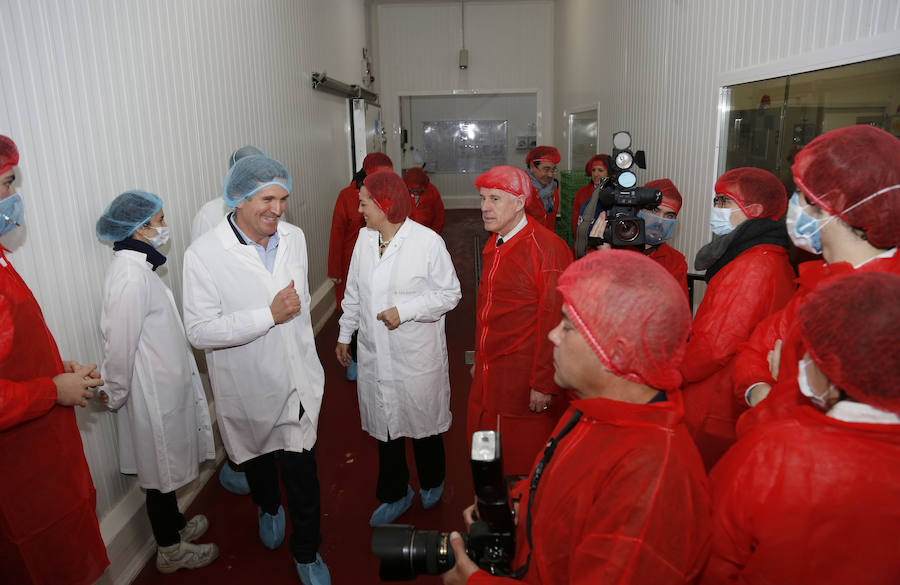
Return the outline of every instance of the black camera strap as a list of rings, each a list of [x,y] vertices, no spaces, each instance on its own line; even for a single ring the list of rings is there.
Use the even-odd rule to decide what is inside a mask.
[[[516,579],[521,579],[529,568],[532,551],[532,506],[534,501],[534,497],[543,472],[553,455],[555,450],[562,438],[572,430],[582,416],[582,411],[576,410],[574,414],[556,436],[549,439],[546,446],[542,457],[536,466],[532,474],[529,487],[529,493],[526,517],[526,534],[529,550],[526,560],[523,566],[512,571],[509,576]]]

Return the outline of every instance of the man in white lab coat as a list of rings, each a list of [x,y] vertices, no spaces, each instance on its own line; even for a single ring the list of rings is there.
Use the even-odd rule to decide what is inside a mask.
[[[284,538],[285,517],[278,478],[279,467],[294,530],[289,543],[300,579],[305,584],[331,584],[328,570],[317,551],[321,540],[319,490],[314,449],[325,376],[317,355],[311,323],[305,235],[298,227],[280,221],[292,186],[289,172],[279,161],[263,156],[249,156],[238,161],[227,175],[222,197],[234,211],[187,249],[184,264],[184,314],[188,338],[194,346],[205,350],[215,399],[220,431],[229,457],[245,469],[253,498],[258,507],[260,538],[267,547],[276,549]]]

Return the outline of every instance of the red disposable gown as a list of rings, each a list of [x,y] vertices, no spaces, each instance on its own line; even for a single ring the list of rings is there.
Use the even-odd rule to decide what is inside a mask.
[[[796,326],[797,311],[809,294],[827,280],[855,271],[851,264],[844,262],[829,265],[820,260],[801,263],[799,267],[798,289],[785,308],[770,316],[756,327],[748,341],[740,345],[735,363],[733,388],[736,400],[743,401],[746,390],[754,383],[765,382],[773,386],[768,397],[741,417],[738,429],[741,434],[757,423],[779,415],[784,409],[809,403],[800,393],[797,381],[797,364],[806,351]],[[896,253],[891,257],[873,259],[859,267],[859,271],[880,271],[900,274],[900,253]],[[768,353],[780,338],[782,343],[778,383],[771,376],[767,359]]]
[[[57,584],[76,585],[93,583],[109,564],[96,517],[96,494],[84,454],[73,408],[56,406],[56,387],[51,378],[63,372],[63,365],[54,340],[45,323],[39,306],[25,283],[11,265],[0,246],[0,469],[5,470],[0,486],[0,581],[6,584]]]
[[[329,246],[328,265],[328,277],[341,279],[340,284],[335,284],[335,294],[339,311],[343,297],[352,253],[360,230],[364,225],[364,219],[358,211],[359,205],[359,192],[354,182],[340,192],[336,201],[333,214]]]
[[[551,232],[555,231],[556,216],[559,210],[560,200],[558,185],[555,185],[552,197],[553,205],[553,209],[551,213],[546,212],[543,204],[535,192],[532,196],[527,197],[525,209],[526,214],[534,218]]]
[[[747,340],[755,327],[762,319],[785,306],[794,292],[794,274],[785,248],[771,244],[761,244],[746,250],[722,268],[709,282],[693,323],[692,333],[681,369],[684,379],[685,419],[708,470],[736,439],[735,425],[738,417],[746,408],[743,402],[735,399],[732,387],[734,360],[739,344]]]
[[[664,242],[658,246],[651,250],[648,256],[663,266],[678,282],[684,290],[686,297],[688,296],[687,273],[687,264],[684,255]]]
[[[538,483],[532,510],[532,557],[522,582],[541,585],[680,584],[696,582],[709,554],[710,512],[705,472],[693,442],[681,420],[680,392],[669,392],[670,401],[638,405],[599,398],[573,401],[553,432],[554,437],[577,409],[584,413],[577,425],[561,441]],[[528,480],[518,483],[515,492],[525,492],[519,506],[514,569],[523,565],[528,553],[525,516],[528,505]],[[468,585],[521,582],[492,576],[481,570],[468,579]]]
[[[534,218],[528,217],[527,225],[498,249],[495,234],[488,239],[483,252],[483,267],[478,293],[477,306],[475,371],[468,403],[467,422],[468,438],[475,430],[501,430],[504,466],[506,475],[523,475],[530,471],[535,454],[541,450],[547,437],[565,408],[565,398],[553,380],[552,344],[546,336],[561,320],[562,296],[555,290],[559,276],[572,261],[572,252],[563,240],[540,225]],[[529,410],[530,389],[554,395],[551,408],[541,414]]]
[[[572,233],[575,234],[577,229],[578,218],[582,207],[590,198],[593,192],[596,187],[593,183],[589,183],[578,190],[574,198],[572,220]]]
[[[426,188],[420,196],[418,203],[413,206],[411,214],[411,219],[422,225],[430,228],[437,233],[441,235],[445,221],[445,211],[439,191],[433,184],[429,183]]]
[[[711,585],[723,583],[877,585],[900,582],[900,557],[896,538],[900,530],[900,425],[843,422],[826,416],[809,406],[794,407],[787,417],[758,426],[745,436],[718,462],[710,477],[713,506],[713,551],[702,582]]]

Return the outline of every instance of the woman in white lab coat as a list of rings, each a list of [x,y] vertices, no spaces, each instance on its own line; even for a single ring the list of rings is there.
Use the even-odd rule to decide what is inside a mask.
[[[410,507],[414,494],[410,486],[405,452],[406,436],[412,440],[423,505],[427,510],[437,504],[443,491],[445,471],[445,456],[441,434],[450,427],[448,358],[443,316],[456,306],[461,296],[459,282],[443,240],[433,231],[407,218],[412,202],[403,180],[393,172],[384,171],[367,176],[360,192],[360,210],[367,225],[361,231],[352,255],[340,321],[340,332],[336,352],[339,362],[346,366],[349,362],[349,344],[352,333],[358,328],[358,394],[362,427],[379,442],[379,474],[375,494],[382,503],[369,520],[373,526],[392,522]]]
[[[146,490],[147,511],[158,547],[157,568],[167,574],[181,568],[197,568],[211,563],[219,554],[215,544],[196,545],[191,542],[207,531],[208,520],[200,514],[187,521],[178,509],[175,490],[196,478],[202,461],[215,458],[209,410],[200,378],[171,292],[155,272],[167,260],[157,249],[168,241],[169,230],[165,223],[161,201],[156,195],[140,191],[128,191],[118,196],[97,221],[97,237],[114,243],[114,253],[104,286],[104,300],[100,323],[104,346],[102,373],[106,382],[100,396],[110,409],[117,411],[120,466],[122,473],[137,474],[139,485]]]

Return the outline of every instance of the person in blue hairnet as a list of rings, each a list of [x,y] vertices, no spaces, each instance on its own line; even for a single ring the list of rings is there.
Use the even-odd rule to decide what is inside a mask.
[[[220,195],[204,204],[193,218],[191,232],[191,241],[194,241],[224,219],[230,209]],[[239,495],[246,495],[251,492],[244,472],[239,470],[233,461],[229,459],[222,466],[218,476],[220,484],[229,492]],[[229,170],[239,160],[245,157],[266,154],[262,149],[253,145],[245,145],[235,150],[228,158],[228,166]]]
[[[104,349],[104,358],[101,369],[107,383],[98,396],[117,416],[120,469],[125,474],[137,474],[139,485],[146,490],[146,509],[157,545],[156,567],[164,573],[207,566],[219,556],[216,544],[194,544],[210,525],[204,515],[196,515],[188,521],[179,511],[175,491],[198,477],[200,462],[216,458],[209,411],[201,380],[172,293],[156,273],[167,259],[159,250],[169,240],[169,229],[165,221],[162,202],[157,195],[133,189],[122,193],[113,200],[95,224],[99,239],[113,243],[113,257],[106,276],[100,324]]]
[[[259,536],[266,548],[277,549],[285,537],[285,511],[281,505],[281,483],[284,487],[293,530],[289,544],[300,580],[306,585],[330,585],[329,571],[318,552],[320,541],[320,494],[314,450],[319,413],[324,389],[324,373],[316,351],[310,313],[307,249],[303,230],[282,220],[291,190],[291,175],[280,161],[259,155],[240,158],[226,175],[222,198],[232,211],[218,224],[191,244],[185,253],[183,308],[187,337],[196,348],[205,350],[222,439],[230,459],[244,468],[254,503],[258,506]]]

